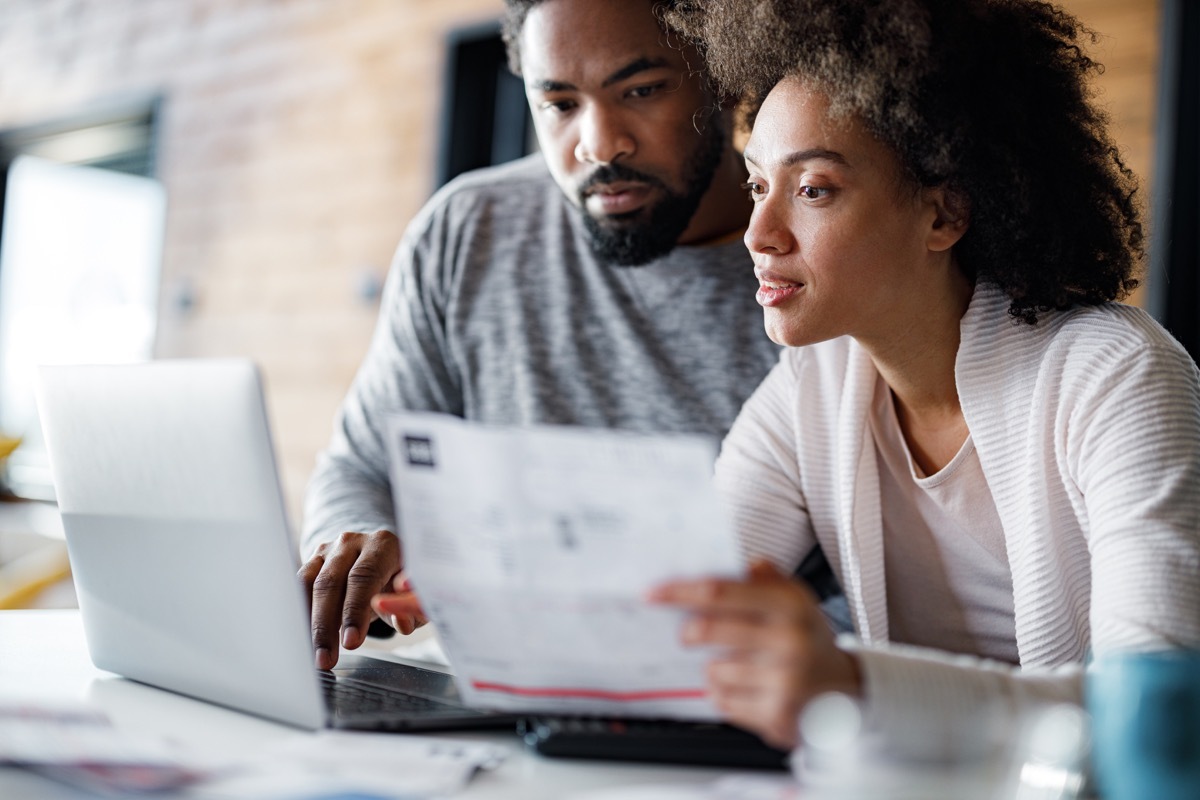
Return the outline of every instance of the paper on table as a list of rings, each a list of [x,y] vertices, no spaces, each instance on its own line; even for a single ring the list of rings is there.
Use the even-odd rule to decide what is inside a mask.
[[[645,603],[647,589],[670,578],[740,574],[743,568],[730,523],[711,485],[714,443],[698,436],[657,436],[562,427],[503,428],[479,425],[443,415],[417,414],[392,418],[389,439],[393,483],[408,574],[438,632],[464,699],[470,704],[508,710],[715,719],[719,716],[705,693],[703,670],[712,652],[685,648],[678,642],[682,613]]]
[[[792,778],[775,776],[745,776],[739,775],[720,778],[710,783],[697,785],[653,784],[626,785],[580,791],[569,795],[565,800],[802,800],[802,789]]]
[[[199,800],[264,800],[302,798],[375,798],[402,799],[446,797],[462,790],[477,771],[497,767],[505,758],[505,750],[493,744],[426,736],[325,731],[289,740],[258,753],[242,763],[229,766],[225,773],[195,788],[186,796]]]
[[[185,763],[180,754],[159,741],[133,736],[114,727],[108,717],[99,710],[88,705],[73,703],[51,705],[47,704],[18,703],[14,700],[0,700],[0,766],[14,765],[34,771],[56,780],[99,793],[160,791],[182,787],[201,778],[204,770]]]

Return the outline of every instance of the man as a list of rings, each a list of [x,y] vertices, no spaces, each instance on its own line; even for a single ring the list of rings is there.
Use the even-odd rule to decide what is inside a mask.
[[[731,146],[729,122],[696,66],[696,53],[675,48],[657,19],[654,0],[507,0],[506,40],[513,69],[523,76],[542,154],[463,176],[440,191],[411,223],[395,258],[372,345],[339,414],[332,442],[320,460],[307,495],[304,550],[313,555],[300,571],[313,600],[313,638],[318,668],[333,667],[340,647],[358,648],[372,618],[371,597],[390,587],[403,565],[388,482],[384,432],[386,413],[398,409],[442,411],[489,423],[519,424],[552,423],[651,431],[687,431],[723,436],[743,402],[779,356],[765,334],[750,260],[740,238],[750,211],[740,159]],[[383,616],[408,633],[421,620]]]

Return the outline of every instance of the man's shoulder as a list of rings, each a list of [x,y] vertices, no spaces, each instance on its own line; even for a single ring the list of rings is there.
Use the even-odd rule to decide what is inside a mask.
[[[503,164],[474,170],[461,174],[436,191],[410,223],[406,234],[410,241],[459,235],[484,228],[493,236],[501,232],[502,238],[549,225],[561,224],[567,200],[555,182],[540,153]],[[498,220],[503,221],[497,225],[491,224]]]
[[[446,204],[458,201],[485,201],[512,203],[514,195],[540,197],[550,195],[553,200],[562,196],[551,175],[543,157],[538,152],[516,160],[493,166],[476,169],[461,174],[439,189],[432,200],[434,204]]]

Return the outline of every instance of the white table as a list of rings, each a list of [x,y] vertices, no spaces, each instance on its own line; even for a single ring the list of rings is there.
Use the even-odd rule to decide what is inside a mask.
[[[217,759],[247,754],[292,737],[313,735],[305,732],[128,681],[93,667],[88,656],[79,611],[73,610],[0,611],[0,697],[53,701],[86,701],[106,713],[120,730],[181,742],[191,751]],[[513,733],[454,734],[448,736],[487,740],[508,749],[510,755],[498,769],[478,775],[460,797],[517,800],[562,799],[582,790],[651,784],[700,785],[732,773],[728,770],[545,758],[526,750]],[[0,768],[0,799],[51,800],[80,797],[70,789],[18,770]]]

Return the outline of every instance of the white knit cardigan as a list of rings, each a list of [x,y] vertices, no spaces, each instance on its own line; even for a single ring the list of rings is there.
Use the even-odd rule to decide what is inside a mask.
[[[860,642],[856,647],[864,672],[868,716],[884,736],[928,756],[909,732],[920,728],[929,747],[938,748],[969,732],[972,713],[998,704],[1013,714],[1040,700],[1082,701],[1082,668],[1087,656],[1116,650],[1200,646],[1200,381],[1195,364],[1171,336],[1139,309],[1116,304],[1047,314],[1033,327],[1007,315],[1008,298],[994,286],[979,285],[963,318],[955,372],[960,401],[1003,527],[1012,573],[1019,668],[918,648],[889,646],[879,482],[868,412],[878,374],[866,352],[848,337],[788,351],[745,406],[723,445],[716,469],[717,484],[730,504],[747,555],[768,557],[789,573],[818,541],[843,585]]]

